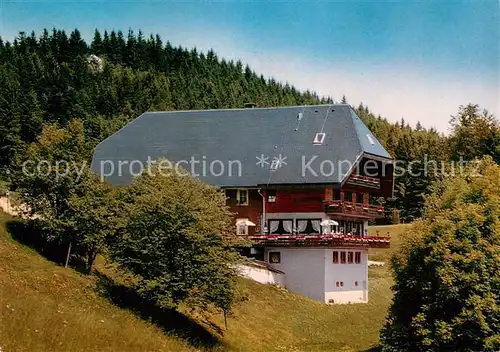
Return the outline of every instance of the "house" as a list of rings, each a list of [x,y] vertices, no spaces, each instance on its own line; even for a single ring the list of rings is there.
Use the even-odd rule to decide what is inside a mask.
[[[114,184],[126,184],[156,161],[165,157],[170,162],[168,170],[185,171],[225,190],[228,205],[234,214],[234,228],[238,236],[246,236],[253,241],[253,247],[242,251],[243,255],[266,262],[273,268],[285,273],[285,286],[292,291],[326,303],[347,303],[368,302],[368,249],[372,247],[390,247],[389,238],[368,236],[368,221],[382,217],[384,213],[383,207],[371,204],[370,197],[391,197],[393,193],[394,173],[394,161],[348,104],[192,111],[152,112],[145,113],[96,146],[91,168]]]

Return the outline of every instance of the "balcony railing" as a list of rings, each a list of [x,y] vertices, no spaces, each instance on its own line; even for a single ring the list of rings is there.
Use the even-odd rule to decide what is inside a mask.
[[[325,213],[342,213],[348,215],[352,215],[363,216],[373,218],[380,218],[384,216],[384,207],[360,203],[336,200],[329,201],[325,201]]]
[[[390,237],[367,236],[347,235],[339,233],[334,233],[330,234],[292,234],[282,235],[256,234],[247,237],[249,239],[258,244],[269,246],[352,246],[377,247],[386,248],[390,246]]]
[[[353,175],[347,180],[347,184],[348,184],[356,186],[360,186],[377,189],[380,189],[380,180],[375,178],[365,176],[357,175]]]

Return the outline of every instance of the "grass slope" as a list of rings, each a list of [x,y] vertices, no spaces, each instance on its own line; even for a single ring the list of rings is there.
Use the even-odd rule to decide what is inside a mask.
[[[158,327],[140,319],[130,312],[114,306],[96,293],[94,280],[69,269],[58,266],[46,260],[35,252],[19,244],[7,236],[4,223],[10,218],[0,212],[0,346],[3,352],[38,351],[36,352],[54,351],[196,351],[184,341],[170,337],[166,338]]]
[[[97,289],[100,279],[99,275],[86,276],[69,269],[65,269],[45,259],[37,253],[13,240],[5,229],[5,224],[12,219],[0,212],[0,347],[4,352],[21,351],[197,351],[205,350],[228,351],[367,351],[377,345],[379,329],[383,324],[391,296],[390,287],[392,283],[386,267],[370,269],[370,300],[369,304],[327,306],[276,287],[264,285],[241,279],[241,289],[248,294],[248,300],[238,305],[233,316],[228,318],[228,331],[223,330],[223,316],[215,315],[190,317],[186,314],[155,314],[120,308],[123,302],[114,304]],[[209,335],[210,344],[205,336],[201,340],[202,346],[176,333],[180,325],[192,330],[199,330],[196,336]],[[398,235],[402,227],[393,227],[386,229]],[[379,260],[387,257],[377,251],[373,254]]]

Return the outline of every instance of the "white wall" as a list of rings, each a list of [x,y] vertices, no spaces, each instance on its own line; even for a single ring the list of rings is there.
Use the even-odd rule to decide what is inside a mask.
[[[330,248],[325,250],[325,295],[325,303],[330,303],[330,299],[334,303],[366,303],[368,300],[368,267],[367,263],[368,255],[368,251],[363,248]],[[357,264],[356,263],[350,264],[333,263],[333,251],[344,252],[361,252],[361,263]],[[343,286],[337,287],[336,282],[343,282]],[[354,285],[357,281],[358,286]],[[339,257],[340,260],[340,252]]]
[[[324,279],[325,275],[325,249],[309,248],[285,248],[281,247],[273,248],[265,248],[265,260],[269,261],[269,252],[281,252],[281,261],[279,264],[271,263],[272,267],[284,272],[286,276],[286,283],[285,287],[291,291],[321,302],[325,301]]]
[[[239,264],[237,268],[241,276],[251,279],[260,283],[267,284],[275,284],[280,286],[285,287],[285,274],[271,271],[265,268],[253,267],[255,266]]]
[[[351,303],[368,303],[368,250],[364,248],[306,248],[270,247],[265,249],[265,261],[269,262],[269,252],[281,252],[281,260],[280,264],[270,263],[272,267],[284,272],[286,277],[285,287],[293,292],[328,304]],[[349,264],[333,263],[333,251],[339,252],[339,262],[340,260],[340,252],[346,252],[360,252],[362,262]],[[336,282],[340,282],[337,288]]]

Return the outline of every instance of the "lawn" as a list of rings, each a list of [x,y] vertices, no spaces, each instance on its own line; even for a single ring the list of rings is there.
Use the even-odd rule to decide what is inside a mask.
[[[36,252],[18,243],[9,237],[5,229],[5,223],[11,218],[0,212],[0,347],[3,352],[35,351],[39,352],[60,351],[84,352],[97,351],[197,351],[183,340],[175,337],[166,337],[160,328],[137,317],[131,312],[111,304],[97,293],[95,278],[80,274],[73,270],[64,268],[46,260]]]
[[[391,239],[391,245],[389,249],[384,249],[376,248],[370,249],[370,260],[388,262],[392,253],[398,250],[405,236],[412,235],[409,231],[411,224],[401,224],[397,225],[391,225],[373,226],[369,227],[369,236],[389,236]]]
[[[367,351],[378,345],[378,332],[383,324],[391,296],[390,288],[392,281],[387,266],[370,269],[369,304],[327,306],[276,287],[263,285],[242,279],[239,288],[247,293],[248,300],[237,305],[233,316],[228,318],[228,330],[225,330],[222,315],[190,315],[185,312],[159,312],[150,307],[138,306],[136,298],[117,284],[103,285],[103,274],[83,275],[72,269],[66,269],[49,261],[33,250],[12,239],[5,228],[5,223],[12,220],[9,216],[0,213],[0,345],[3,352],[20,351],[187,351]],[[390,231],[395,245],[406,226],[383,227],[386,232]],[[373,259],[385,261],[394,249],[373,251]],[[110,269],[101,262],[97,267],[101,273],[107,274]]]

